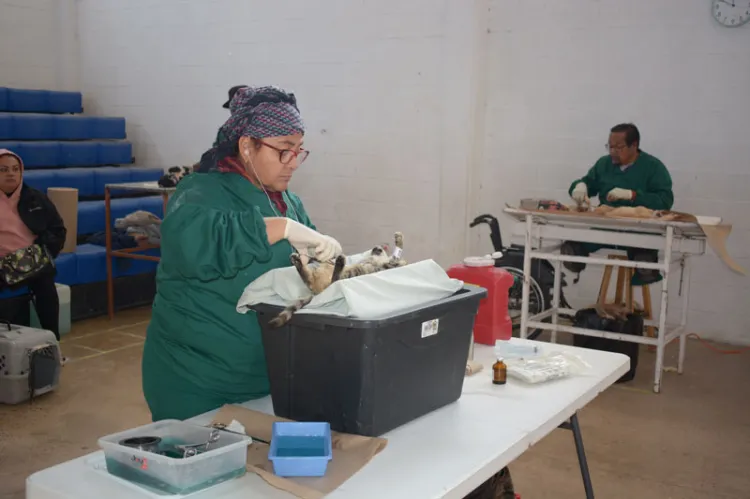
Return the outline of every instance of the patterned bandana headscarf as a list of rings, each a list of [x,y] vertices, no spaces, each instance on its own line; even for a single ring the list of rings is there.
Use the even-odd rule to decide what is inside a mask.
[[[260,139],[304,133],[304,125],[298,109],[294,95],[274,86],[240,88],[232,98],[229,104],[231,116],[220,128],[212,148],[202,155],[198,172],[206,172],[217,171],[238,173],[247,176],[244,166],[235,158],[237,143],[241,137],[246,136]]]

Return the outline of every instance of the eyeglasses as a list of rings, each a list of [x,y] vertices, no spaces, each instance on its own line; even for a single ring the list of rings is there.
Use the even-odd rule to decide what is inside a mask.
[[[612,146],[608,144],[605,144],[605,149],[608,151],[616,151],[618,152],[628,147],[627,145],[623,144],[615,146]]]
[[[295,157],[298,161],[298,165],[300,165],[306,160],[310,153],[310,151],[303,149],[296,151],[289,149],[281,149],[267,143],[261,140],[257,141],[262,145],[279,152],[279,160],[282,164],[287,165],[291,163]]]

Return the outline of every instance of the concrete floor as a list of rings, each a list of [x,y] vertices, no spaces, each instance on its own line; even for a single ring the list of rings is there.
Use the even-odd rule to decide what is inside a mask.
[[[693,340],[689,342],[685,375],[666,373],[662,395],[650,392],[654,354],[642,349],[637,379],[626,385],[613,386],[580,413],[583,436],[597,497],[609,499],[695,499],[700,498],[729,499],[750,498],[750,474],[746,469],[750,459],[750,352],[740,355],[722,355]],[[72,359],[63,369],[60,390],[38,399],[33,405],[0,406],[0,498],[23,498],[25,478],[36,471],[96,450],[99,436],[151,422],[141,391],[140,364],[143,340],[151,309],[146,308],[118,313],[113,323],[104,317],[74,324],[73,331],[63,339],[64,354]],[[558,429],[510,465],[517,491],[526,499],[578,499],[584,495],[571,432]],[[669,347],[669,365],[674,365],[675,345]]]

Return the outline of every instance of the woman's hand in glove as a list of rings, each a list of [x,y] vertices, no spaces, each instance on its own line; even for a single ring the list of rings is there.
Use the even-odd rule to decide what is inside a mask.
[[[308,249],[311,248],[314,250],[314,258],[320,261],[329,261],[336,257],[342,253],[341,245],[334,238],[319,233],[291,219],[287,220],[284,236],[297,251],[299,253],[304,256],[309,256]]]

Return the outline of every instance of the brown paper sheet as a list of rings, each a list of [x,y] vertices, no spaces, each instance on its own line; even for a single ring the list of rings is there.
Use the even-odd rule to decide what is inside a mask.
[[[698,223],[706,235],[708,244],[712,249],[728,267],[734,271],[743,275],[747,275],[746,270],[730,257],[726,248],[726,241],[731,231],[732,226],[728,224],[706,225]]]
[[[268,459],[269,445],[254,441],[248,449],[247,470],[259,475],[272,486],[293,494],[302,499],[321,499],[333,491],[366,465],[373,457],[385,448],[388,440],[381,438],[376,438],[332,432],[333,457],[328,466],[325,476],[317,478],[310,477],[286,478],[275,476],[272,464]],[[233,405],[224,405],[212,422],[229,425],[234,419],[244,426],[247,435],[270,442],[272,434],[272,424],[276,421],[289,421],[285,419]]]
[[[78,190],[74,188],[50,187],[47,191],[47,195],[50,200],[55,206],[61,217],[67,231],[65,243],[61,253],[71,253],[76,250],[77,234],[78,202]]]
[[[701,227],[706,236],[708,245],[730,269],[743,275],[747,275],[746,270],[735,261],[729,254],[726,248],[726,241],[730,233],[732,228],[731,224],[704,224],[699,221],[696,216],[687,213],[670,211],[667,215],[670,221],[687,222],[691,222]],[[552,213],[563,213],[566,215],[577,215],[582,217],[599,218],[610,218],[612,217],[592,211],[581,212],[573,211],[554,211],[522,208],[520,208],[547,214]]]

